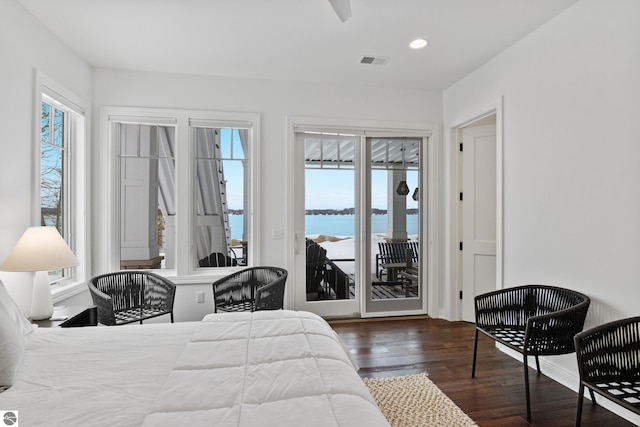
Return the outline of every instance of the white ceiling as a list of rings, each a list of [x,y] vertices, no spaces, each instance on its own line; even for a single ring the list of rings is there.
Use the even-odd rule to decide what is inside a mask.
[[[352,17],[344,23],[340,22],[327,0],[18,0],[67,45],[94,67],[181,73],[261,79],[372,85],[412,89],[443,90],[579,0],[351,0]],[[359,60],[364,56],[381,56],[390,58],[386,65],[362,65]],[[416,51],[408,48],[408,42],[418,36],[430,40],[428,48]]]

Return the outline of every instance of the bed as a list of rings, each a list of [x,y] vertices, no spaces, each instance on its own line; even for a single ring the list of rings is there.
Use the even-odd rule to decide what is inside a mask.
[[[0,410],[17,411],[22,427],[39,426],[274,426],[389,426],[354,368],[354,364],[337,335],[323,319],[311,313],[280,310],[249,313],[225,313],[208,315],[200,322],[109,327],[31,329],[21,319],[13,318],[24,338],[24,349],[11,379],[12,385],[0,394]],[[0,324],[7,322],[7,312],[0,303]],[[2,337],[4,348],[15,348],[6,335]],[[1,360],[5,367],[0,378],[7,382],[6,360]]]

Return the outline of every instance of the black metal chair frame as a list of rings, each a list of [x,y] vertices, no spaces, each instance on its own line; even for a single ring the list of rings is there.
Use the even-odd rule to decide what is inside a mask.
[[[282,309],[284,304],[284,295],[285,285],[288,274],[287,270],[278,267],[258,266],[243,269],[230,274],[212,283],[215,312],[253,311]]]
[[[120,325],[139,321],[141,325],[144,320],[170,313],[171,322],[174,323],[173,309],[176,287],[174,283],[163,277],[147,271],[122,271],[96,276],[89,280],[88,285],[93,301],[98,310],[98,321],[104,325]]]
[[[472,367],[472,377],[475,377],[478,337],[481,332],[498,342],[523,355],[527,420],[531,418],[528,364],[528,357],[534,355],[538,374],[540,374],[539,356],[560,355],[575,352],[573,337],[582,330],[590,302],[589,297],[572,290],[546,285],[524,285],[490,292],[475,297],[475,307],[476,325]]]
[[[578,395],[578,403],[575,426],[580,427],[585,387],[589,390],[593,406],[596,405],[595,392],[609,400],[635,413],[640,415],[640,316],[609,322],[579,333],[574,338],[580,381]]]

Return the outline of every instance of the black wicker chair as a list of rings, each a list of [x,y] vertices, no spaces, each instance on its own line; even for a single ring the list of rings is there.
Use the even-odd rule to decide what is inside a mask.
[[[105,274],[94,277],[87,283],[94,303],[98,310],[98,321],[104,325],[120,325],[139,321],[141,325],[144,320],[170,313],[172,323],[174,322],[173,313],[173,307],[176,287],[174,283],[165,278],[150,272],[142,271],[125,271]]]
[[[574,352],[573,337],[582,330],[590,302],[588,297],[575,291],[552,286],[540,285],[526,285],[491,292],[475,297],[475,306],[476,326],[472,370],[472,377],[475,377],[478,337],[479,331],[500,343],[523,355],[527,420],[531,418],[528,368],[528,356],[534,356],[538,373],[540,374],[539,356],[568,354]]]
[[[580,379],[578,399],[578,405],[575,426],[580,427],[585,387],[589,390],[592,404],[596,404],[594,391],[608,399],[635,413],[640,415],[640,316],[610,322],[577,334],[574,339]]]
[[[214,300],[214,311],[232,312],[239,311],[275,310],[283,308],[285,285],[288,273],[284,268],[260,266],[247,268],[228,275],[212,283]]]

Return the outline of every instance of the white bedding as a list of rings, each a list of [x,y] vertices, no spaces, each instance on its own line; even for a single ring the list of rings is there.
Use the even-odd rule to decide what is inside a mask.
[[[206,317],[202,322],[60,329],[40,329],[28,335],[27,348],[16,376],[16,383],[8,390],[0,394],[0,410],[18,410],[21,426],[237,426],[389,426],[354,368],[338,337],[322,319],[310,313],[286,311],[268,312],[215,314]]]
[[[136,325],[117,327],[55,328],[38,328],[27,336],[27,346],[16,376],[16,383],[0,395],[0,409],[4,411],[19,410],[19,426],[140,426],[158,391],[190,337],[198,326],[198,322],[188,323]]]

